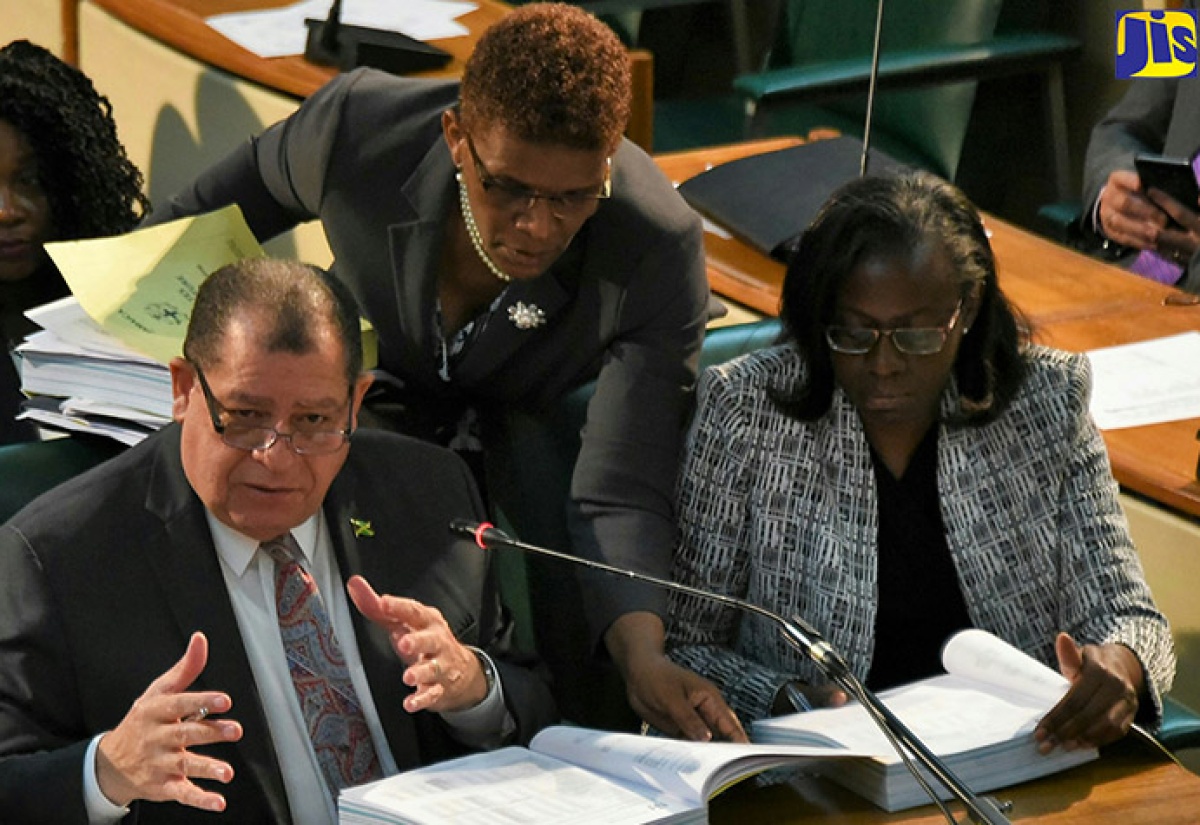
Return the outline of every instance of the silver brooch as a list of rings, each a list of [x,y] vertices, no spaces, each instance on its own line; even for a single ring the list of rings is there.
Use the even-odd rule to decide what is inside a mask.
[[[534,304],[528,304],[518,301],[508,308],[508,318],[519,330],[526,330],[536,328],[545,323],[545,312]]]

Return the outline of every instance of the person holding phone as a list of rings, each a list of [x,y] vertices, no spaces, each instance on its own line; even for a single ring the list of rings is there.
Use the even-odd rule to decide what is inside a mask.
[[[1139,155],[1156,155],[1179,161],[1192,160],[1200,146],[1200,77],[1173,79],[1141,78],[1132,81],[1126,94],[1093,129],[1085,158],[1083,197],[1083,231],[1095,234],[1109,254],[1137,273],[1200,294],[1200,202],[1182,202],[1139,173],[1135,159]]]

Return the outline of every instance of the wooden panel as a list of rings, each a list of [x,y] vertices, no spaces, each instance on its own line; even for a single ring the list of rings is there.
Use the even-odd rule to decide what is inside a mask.
[[[64,7],[75,0],[2,0],[3,8],[0,12],[0,46],[17,39],[27,39],[49,50],[59,57],[71,62],[66,47],[64,27]]]
[[[84,2],[80,14],[80,67],[111,101],[119,135],[131,160],[144,172],[151,202],[159,204],[248,138],[295,110],[300,100],[218,70],[143,34],[102,9],[99,3]],[[264,245],[272,255],[300,259],[326,267],[332,258],[318,222],[302,226]]]

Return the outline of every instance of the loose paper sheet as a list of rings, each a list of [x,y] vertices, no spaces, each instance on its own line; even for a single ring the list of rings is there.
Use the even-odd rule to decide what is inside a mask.
[[[1188,332],[1169,337],[1095,350],[1087,353],[1093,368],[1094,378],[1091,412],[1098,427],[1103,430],[1119,429],[1200,417],[1200,332]]]
[[[223,266],[245,258],[264,257],[264,253],[245,222],[239,207],[232,205],[217,211],[113,237],[45,244],[47,250],[86,313],[104,329],[135,350],[165,365],[180,353],[197,288],[207,275]]]

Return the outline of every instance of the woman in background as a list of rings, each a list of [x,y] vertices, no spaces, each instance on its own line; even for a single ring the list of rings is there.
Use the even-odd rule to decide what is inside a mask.
[[[1135,718],[1157,719],[1176,664],[1168,624],[1153,603],[1122,513],[1103,442],[1088,413],[1090,374],[1087,358],[1029,344],[997,283],[994,258],[978,214],[960,191],[929,175],[858,179],[835,193],[803,237],[785,278],[782,313],[786,341],[705,372],[679,483],[680,537],[674,572],[681,583],[748,599],[786,616],[798,614],[817,626],[867,685],[876,690],[940,673],[940,647],[952,633],[969,626],[985,629],[1064,673],[1072,687],[1036,731],[1042,749],[1104,744],[1123,735]],[[745,722],[783,709],[788,683],[796,683],[816,705],[845,701],[769,624],[706,602],[680,596],[672,602],[671,656],[717,683]]]
[[[22,39],[0,48],[0,336],[5,356],[35,327],[22,314],[28,309],[66,295],[69,289],[43,249],[46,241],[79,239],[123,233],[132,229],[148,209],[139,171],[129,161],[119,141],[107,99],[97,93],[89,78],[42,48]],[[0,358],[0,444],[35,438],[34,427],[14,420],[20,406],[19,378],[11,357]]]

